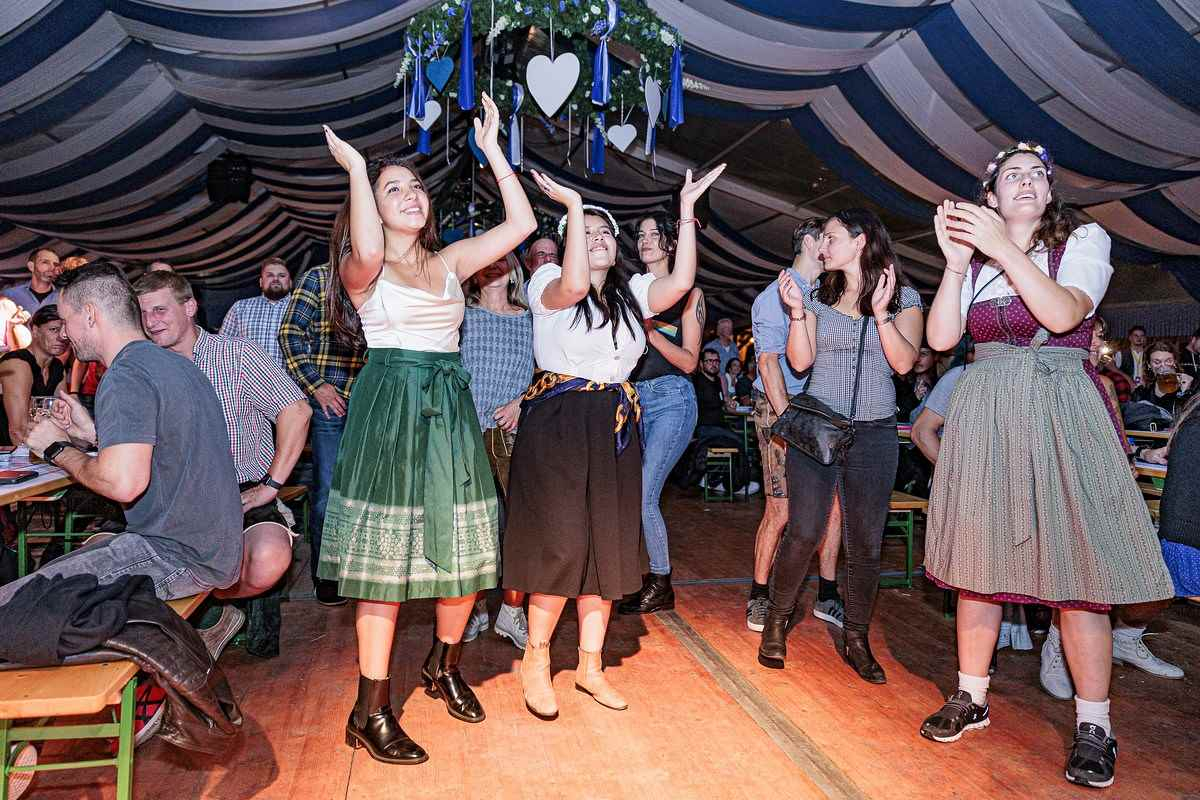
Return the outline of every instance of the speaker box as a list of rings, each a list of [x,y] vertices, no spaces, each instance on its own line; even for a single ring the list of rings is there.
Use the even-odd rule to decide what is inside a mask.
[[[207,169],[207,191],[211,202],[218,204],[233,202],[248,202],[252,177],[250,162],[243,157],[235,155],[226,155],[210,163]]]

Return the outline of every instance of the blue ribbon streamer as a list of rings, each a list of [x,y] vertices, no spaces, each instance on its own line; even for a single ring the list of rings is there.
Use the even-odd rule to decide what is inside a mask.
[[[475,105],[474,69],[473,52],[473,37],[472,0],[466,0],[464,7],[459,68],[458,104],[461,110],[465,111],[473,109]]]
[[[601,105],[607,105],[611,99],[611,91],[610,68],[607,43],[612,34],[616,24],[618,12],[616,0],[607,0],[607,25],[601,37],[594,55],[591,99],[594,104]]]
[[[682,69],[682,54],[681,49],[678,44],[674,47],[670,71],[670,86],[668,98],[668,124],[672,130],[684,123],[684,93]]]
[[[425,155],[431,155],[431,132],[422,128],[419,129],[418,140],[416,149],[418,153]]]
[[[508,130],[508,160],[514,168],[521,166],[523,147],[520,125],[519,110],[524,98],[525,91],[522,85],[514,82],[512,89],[512,114],[509,121]]]
[[[423,34],[419,34],[417,47],[414,49],[408,36],[404,37],[406,50],[415,58],[415,65],[413,77],[413,91],[409,99],[409,104],[406,110],[409,117],[415,120],[423,119],[425,115],[425,106],[428,96],[424,72],[423,55]]]
[[[590,151],[590,171],[594,174],[604,174],[605,170],[605,116],[604,112],[598,112],[591,132]]]

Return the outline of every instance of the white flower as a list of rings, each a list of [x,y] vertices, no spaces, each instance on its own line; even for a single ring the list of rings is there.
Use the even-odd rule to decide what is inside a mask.
[[[498,35],[506,29],[510,21],[506,14],[495,21],[495,24],[489,32],[486,38],[486,43],[491,44],[497,35]]]
[[[997,159],[1001,158],[1005,155],[1005,151],[1001,150],[996,154],[995,158]]]
[[[674,46],[675,42],[675,37],[670,31],[664,28],[660,32],[659,37],[663,44],[669,46]]]
[[[592,14],[600,15],[601,9],[596,5],[592,5],[588,7]]]

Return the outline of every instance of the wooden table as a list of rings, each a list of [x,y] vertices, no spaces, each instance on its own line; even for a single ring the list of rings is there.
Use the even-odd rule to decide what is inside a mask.
[[[1151,442],[1166,442],[1170,436],[1170,431],[1144,431],[1127,429],[1124,434],[1131,440],[1141,440]]]
[[[72,485],[76,482],[62,469],[44,462],[31,463],[28,458],[10,457],[7,463],[0,466],[3,469],[37,472],[39,476],[21,483],[0,486],[0,505],[9,505],[34,496],[50,493]]]

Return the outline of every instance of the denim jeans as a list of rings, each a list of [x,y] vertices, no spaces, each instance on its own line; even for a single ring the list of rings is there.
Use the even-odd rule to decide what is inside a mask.
[[[642,469],[642,524],[651,573],[665,575],[670,572],[670,565],[666,524],[659,506],[662,491],[668,476],[690,441],[697,419],[697,403],[693,386],[689,378],[679,375],[668,375],[635,383],[642,409],[643,464]]]
[[[36,576],[71,576],[85,574],[96,575],[100,584],[106,585],[126,575],[147,575],[154,581],[156,595],[165,600],[187,597],[214,588],[198,580],[186,566],[170,563],[156,552],[149,540],[136,533],[125,532],[85,546],[58,558],[31,574],[0,587],[0,606],[8,602],[17,591]]]
[[[871,617],[879,583],[881,543],[898,462],[898,447],[895,418],[870,422],[856,422],[854,442],[843,465],[824,466],[792,447],[788,448],[786,468],[789,506],[788,526],[778,546],[770,577],[771,610],[787,613],[794,609],[808,571],[808,565],[824,534],[832,504],[840,499],[842,514],[842,535],[846,558],[845,629],[866,631]]]
[[[313,495],[309,522],[311,547],[310,560],[310,572],[315,585],[317,579],[317,567],[319,563],[323,527],[331,482],[345,425],[345,417],[327,415],[318,404],[310,399],[310,404],[313,408],[310,430],[313,465]]]

